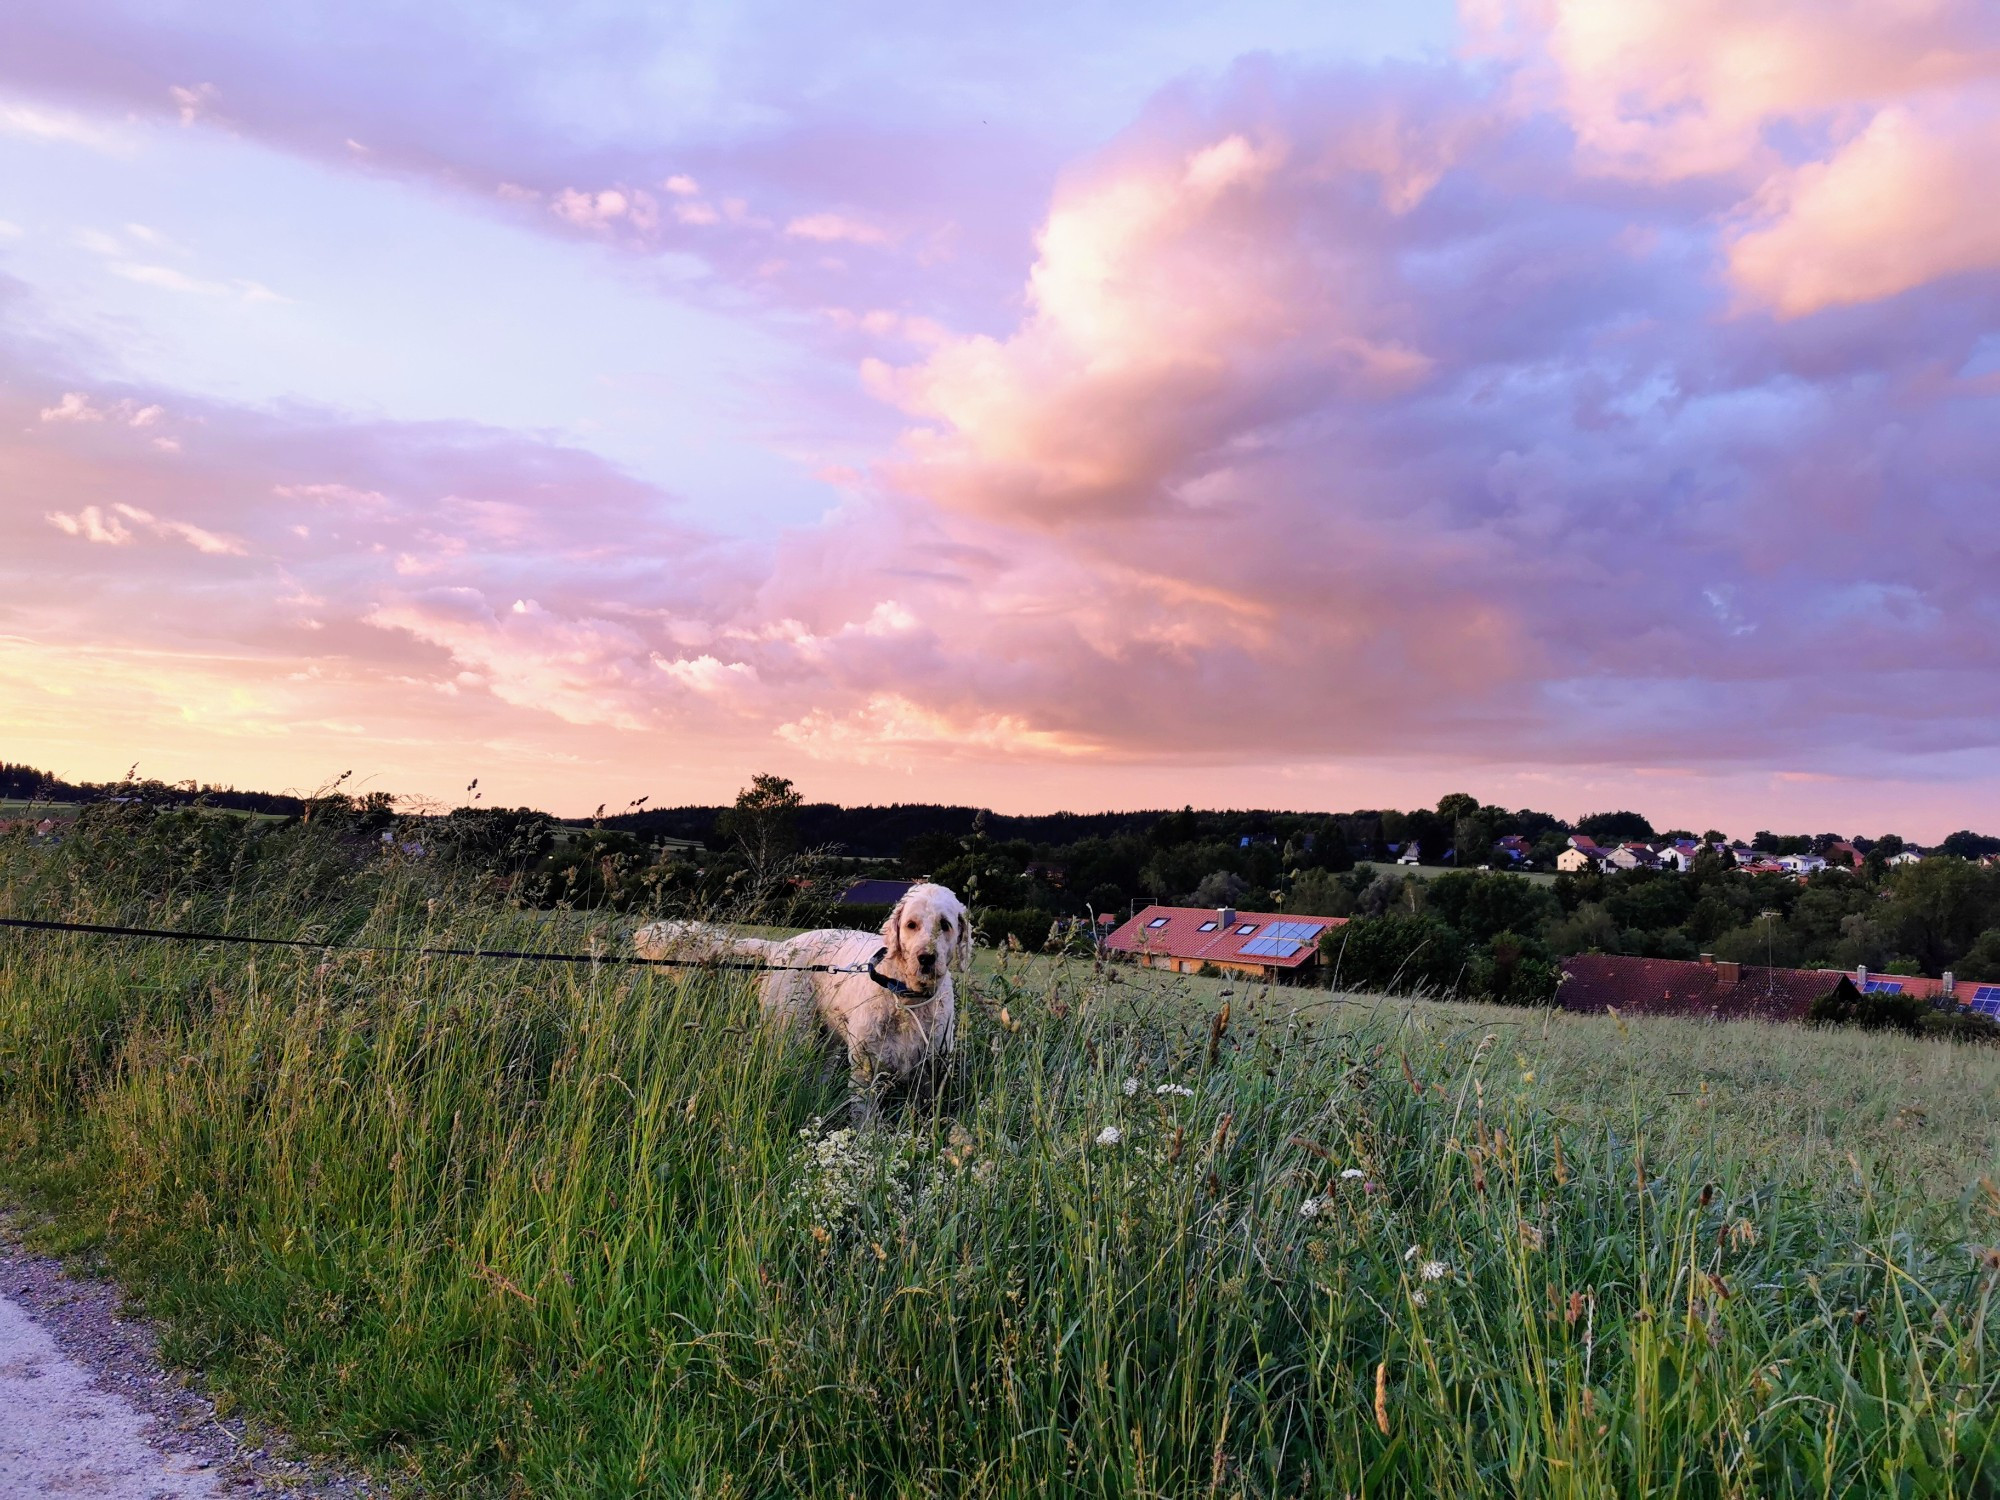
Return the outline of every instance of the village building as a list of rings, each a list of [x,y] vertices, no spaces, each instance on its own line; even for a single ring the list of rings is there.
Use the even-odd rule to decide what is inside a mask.
[[[1617,870],[1660,869],[1661,862],[1650,847],[1643,843],[1634,842],[1617,846],[1604,853],[1605,868]]]
[[[1652,959],[1620,955],[1582,954],[1563,959],[1557,1002],[1568,1011],[1601,1014],[1609,1007],[1621,1014],[1687,1015],[1723,1019],[1806,1020],[1817,1002],[1843,992],[1851,999],[1863,994],[1900,994],[1943,1008],[1959,1007],[2000,1020],[2000,984],[1960,983],[1951,973],[1938,977],[1873,974],[1864,966],[1851,971],[1794,969],[1740,964],[1705,955],[1694,961]]]
[[[1317,969],[1320,938],[1328,931],[1345,924],[1346,918],[1240,911],[1230,908],[1195,908],[1152,905],[1145,908],[1105,938],[1104,950],[1150,967],[1191,974],[1206,969],[1257,979],[1293,978]]]
[[[1804,1020],[1816,1003],[1844,986],[1854,992],[1854,983],[1845,974],[1747,965],[1705,957],[1696,961],[1650,959],[1618,955],[1580,954],[1563,960],[1556,1002],[1569,1011],[1602,1015],[1609,1008],[1621,1014],[1672,1015],[1725,1019]]]

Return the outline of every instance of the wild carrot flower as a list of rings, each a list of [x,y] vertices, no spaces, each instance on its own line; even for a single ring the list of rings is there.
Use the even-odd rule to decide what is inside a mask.
[[[1107,1147],[1117,1146],[1122,1142],[1123,1136],[1121,1130],[1115,1126],[1106,1126],[1095,1138],[1097,1145]]]
[[[1299,1211],[1301,1216],[1309,1219],[1318,1217],[1322,1210],[1322,1200],[1317,1197],[1309,1197],[1302,1202]]]
[[[1140,1088],[1139,1080],[1135,1077],[1128,1077],[1123,1080],[1122,1090],[1126,1097],[1134,1097]]]
[[[1340,1177],[1345,1180],[1361,1179],[1366,1175],[1361,1169],[1350,1167],[1341,1171]]]
[[[1449,1267],[1444,1261],[1434,1259],[1426,1261],[1422,1266],[1419,1273],[1423,1281],[1435,1281],[1443,1279],[1449,1272]]]
[[[1157,1086],[1154,1091],[1157,1096],[1193,1097],[1194,1090],[1186,1086],[1169,1083],[1165,1083]]]

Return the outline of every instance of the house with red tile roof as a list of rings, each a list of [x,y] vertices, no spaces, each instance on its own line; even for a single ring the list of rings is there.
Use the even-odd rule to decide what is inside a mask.
[[[1666,1014],[1796,1021],[1805,1019],[1815,1002],[1845,986],[1851,997],[1862,993],[1903,995],[1943,1008],[1959,1007],[2000,1018],[2000,984],[1962,983],[1949,973],[1941,977],[1876,974],[1864,967],[1849,971],[1772,968],[1719,961],[1706,954],[1698,961],[1664,960],[1615,955],[1585,954],[1562,960],[1558,1002],[1573,1012],[1601,1013],[1608,1005],[1623,1014]]]
[[[1556,1001],[1571,1012],[1602,1014],[1608,1006],[1621,1014],[1677,1015],[1721,1019],[1805,1020],[1816,1002],[1844,987],[1851,993],[1857,988],[1846,974],[1830,971],[1775,968],[1718,961],[1708,955],[1697,961],[1651,959],[1619,955],[1579,954],[1561,961],[1562,975]]]
[[[1320,939],[1327,931],[1345,924],[1346,918],[1240,911],[1229,908],[1189,908],[1154,905],[1146,907],[1104,939],[1104,950],[1149,966],[1184,973],[1199,972],[1205,965],[1219,971],[1259,979],[1286,978],[1312,971],[1317,965]]]

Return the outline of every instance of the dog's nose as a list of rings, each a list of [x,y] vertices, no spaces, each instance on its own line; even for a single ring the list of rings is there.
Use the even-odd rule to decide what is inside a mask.
[[[919,954],[918,959],[919,967],[926,972],[932,971],[936,964],[936,955],[934,951],[926,951]]]

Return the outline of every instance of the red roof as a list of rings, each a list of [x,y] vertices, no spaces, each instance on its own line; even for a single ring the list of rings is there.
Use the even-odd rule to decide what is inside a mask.
[[[1106,938],[1105,946],[1112,951],[1149,954],[1208,962],[1237,962],[1289,969],[1302,966],[1314,960],[1319,938],[1326,930],[1345,924],[1345,918],[1242,911],[1234,913],[1234,921],[1224,926],[1216,909],[1148,906]]]
[[[1943,981],[1938,978],[1889,974],[1870,971],[1866,975],[1866,988],[1875,991],[1887,991],[1928,1000],[1943,995]],[[1860,987],[1863,983],[1859,970],[1846,975]]]
[[[1606,1006],[1630,1013],[1780,1020],[1803,1020],[1815,1002],[1833,991],[1846,976],[1838,972],[1654,959],[1615,955],[1583,954],[1564,959],[1557,998],[1566,1010],[1601,1014]]]

